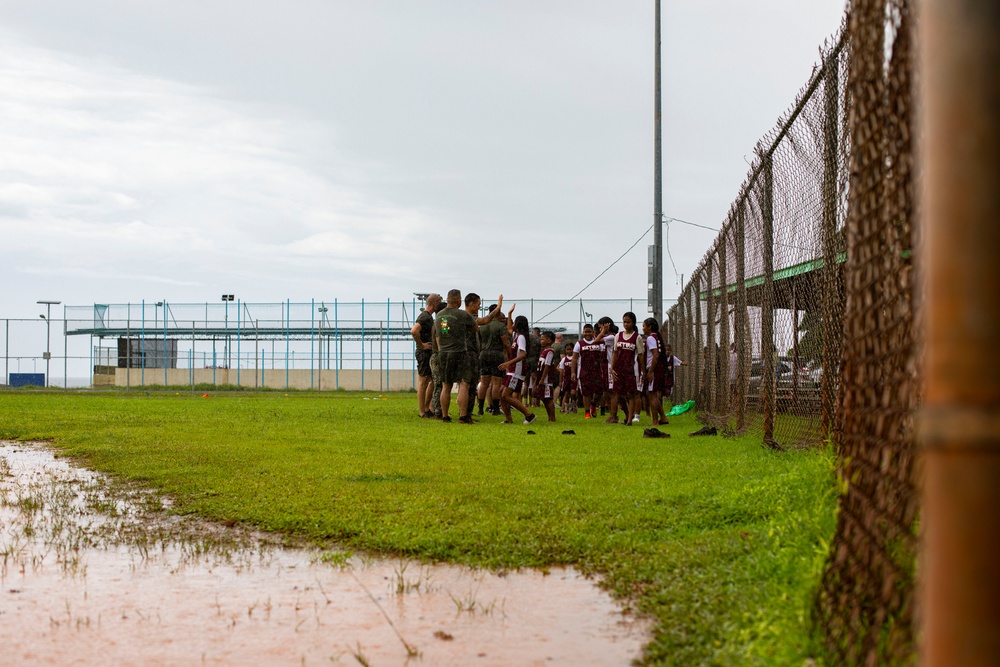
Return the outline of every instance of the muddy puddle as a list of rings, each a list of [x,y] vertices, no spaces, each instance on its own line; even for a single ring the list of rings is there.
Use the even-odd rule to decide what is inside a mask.
[[[0,665],[91,665],[102,664],[185,665],[628,665],[648,639],[648,625],[626,614],[591,581],[571,569],[500,573],[282,546],[271,536],[167,514],[164,500],[145,491],[121,488],[99,475],[56,458],[44,446],[0,442]]]

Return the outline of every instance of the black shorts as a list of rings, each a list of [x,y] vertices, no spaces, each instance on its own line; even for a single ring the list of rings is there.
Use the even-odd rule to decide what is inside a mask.
[[[479,353],[471,351],[467,353],[468,357],[467,369],[466,370],[466,376],[462,379],[474,386],[478,383],[479,377],[477,373],[479,364]]]
[[[430,363],[432,352],[431,350],[415,350],[415,356],[418,376],[425,377],[430,377],[432,374]]]
[[[499,351],[485,351],[480,354],[479,370],[481,376],[485,376],[501,378],[505,377],[506,371],[499,368],[499,365],[506,361],[505,354]]]
[[[458,351],[439,351],[439,358],[440,376],[443,384],[453,384],[467,381],[469,369],[468,368],[469,356],[468,352],[464,350]]]

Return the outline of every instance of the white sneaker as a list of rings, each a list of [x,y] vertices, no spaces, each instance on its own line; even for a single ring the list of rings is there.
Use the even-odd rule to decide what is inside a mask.
[[[640,421],[640,419],[638,415],[635,415],[632,420],[632,423],[639,423]]]

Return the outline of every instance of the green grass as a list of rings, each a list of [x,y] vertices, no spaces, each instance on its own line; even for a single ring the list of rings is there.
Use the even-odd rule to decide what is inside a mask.
[[[776,454],[759,446],[759,436],[690,438],[685,434],[700,427],[691,413],[670,420],[671,439],[642,439],[642,427],[610,426],[578,415],[560,416],[556,424],[514,425],[504,426],[488,415],[473,427],[417,419],[414,394],[330,393],[195,394],[181,392],[83,393],[0,392],[0,438],[49,440],[66,453],[85,458],[88,466],[151,485],[175,497],[177,510],[220,520],[235,520],[331,545],[495,568],[572,566],[605,576],[606,585],[634,608],[656,618],[655,634],[645,657],[646,664],[799,665],[813,653],[809,622],[810,602],[835,524],[834,455],[820,449]],[[577,435],[560,435],[568,427]]]

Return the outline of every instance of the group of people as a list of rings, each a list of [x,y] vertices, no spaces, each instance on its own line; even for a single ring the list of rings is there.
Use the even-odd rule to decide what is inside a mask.
[[[606,423],[618,423],[619,407],[624,413],[624,424],[638,423],[640,411],[645,407],[654,426],[666,423],[662,400],[671,395],[676,367],[688,365],[673,355],[670,346],[663,343],[656,318],[644,319],[640,335],[634,312],[623,313],[620,330],[609,316],[601,318],[596,325],[585,324],[577,341],[570,346],[561,334],[531,328],[525,315],[514,316],[516,304],[504,314],[502,294],[483,316],[481,297],[471,292],[463,299],[460,290],[452,289],[444,300],[439,294],[430,294],[410,333],[415,340],[418,381],[417,389],[420,416],[450,422],[452,391],[458,384],[459,423],[472,423],[476,402],[480,416],[486,412],[504,417],[504,423],[511,423],[514,410],[523,416],[523,424],[531,424],[537,419],[532,407],[544,407],[549,421],[555,421],[557,402],[563,412],[575,412],[581,402],[587,419],[607,414]]]

